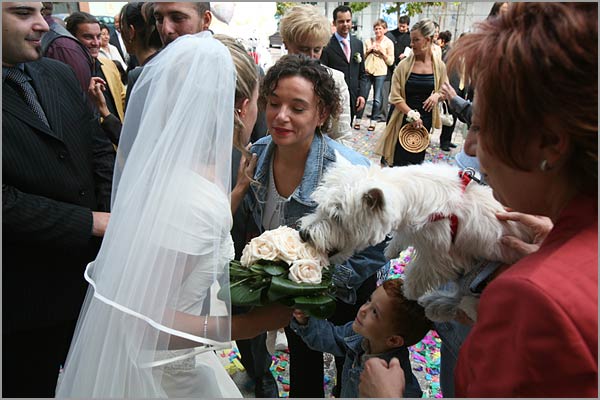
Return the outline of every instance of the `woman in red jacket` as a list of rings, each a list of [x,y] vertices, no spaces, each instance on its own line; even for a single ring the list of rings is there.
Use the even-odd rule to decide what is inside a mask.
[[[514,3],[500,17],[487,20],[474,32],[461,38],[450,55],[449,68],[465,65],[467,76],[474,82],[476,97],[472,130],[477,132],[477,154],[485,177],[499,201],[519,212],[550,217],[555,226],[537,251],[504,270],[486,288],[480,298],[477,321],[461,349],[455,372],[456,397],[598,397],[597,357],[598,351],[598,236],[597,211],[598,96],[597,5],[592,3]],[[372,365],[370,375],[363,374],[363,393],[380,397],[391,392],[367,393],[368,386],[377,385],[378,378],[390,373],[395,366]]]

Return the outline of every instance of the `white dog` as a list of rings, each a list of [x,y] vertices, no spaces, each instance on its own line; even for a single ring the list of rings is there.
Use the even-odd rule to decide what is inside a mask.
[[[457,293],[440,292],[432,297],[430,291],[450,282],[455,282],[476,268],[478,259],[513,263],[520,257],[499,244],[502,235],[513,235],[525,241],[530,241],[530,233],[519,224],[499,221],[494,214],[504,208],[494,198],[490,188],[473,181],[469,183],[460,176],[458,168],[440,164],[428,164],[389,168],[357,166],[346,163],[338,163],[327,171],[312,197],[319,205],[314,213],[301,218],[301,236],[320,250],[332,255],[329,261],[338,263],[350,258],[354,253],[382,242],[390,232],[393,236],[386,249],[386,259],[397,258],[400,252],[410,246],[416,248],[413,260],[406,270],[404,289],[406,298],[417,300],[427,293],[426,312],[430,319],[442,321],[454,318],[458,306],[476,320],[476,299]]]

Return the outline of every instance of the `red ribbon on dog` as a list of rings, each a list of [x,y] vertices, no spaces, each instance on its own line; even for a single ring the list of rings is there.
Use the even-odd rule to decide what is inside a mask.
[[[456,215],[452,214],[448,216],[441,213],[433,213],[429,218],[429,222],[436,222],[447,218],[450,220],[451,240],[454,244],[458,228],[458,219]],[[465,192],[468,185],[472,180],[473,172],[469,170],[459,170],[459,176],[461,180],[463,193]]]

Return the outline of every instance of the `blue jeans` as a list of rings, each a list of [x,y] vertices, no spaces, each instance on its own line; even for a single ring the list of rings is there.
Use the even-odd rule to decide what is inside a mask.
[[[441,350],[440,371],[440,385],[444,398],[448,398],[455,397],[454,390],[454,371],[460,349],[463,343],[472,328],[454,321],[449,322],[435,322],[435,329],[438,333],[442,342]]]
[[[381,112],[382,100],[382,90],[386,75],[377,76],[366,74],[369,79],[369,83],[366,89],[366,95],[367,97],[372,85],[374,91],[373,100],[371,119],[376,120],[379,116]],[[364,108],[359,112],[357,112],[356,116],[358,119],[362,118]]]

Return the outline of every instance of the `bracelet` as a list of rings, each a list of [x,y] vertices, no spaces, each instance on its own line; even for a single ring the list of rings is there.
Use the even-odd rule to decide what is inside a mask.
[[[207,315],[206,314],[204,322],[203,335],[204,338],[207,338],[207,334],[208,320],[209,316]]]

